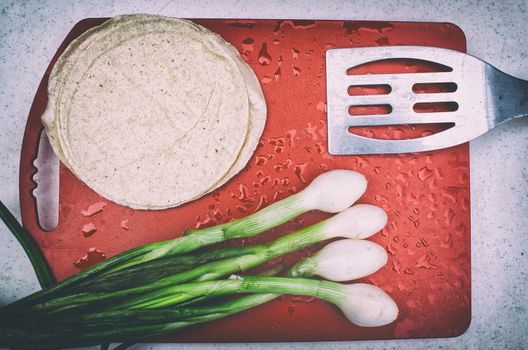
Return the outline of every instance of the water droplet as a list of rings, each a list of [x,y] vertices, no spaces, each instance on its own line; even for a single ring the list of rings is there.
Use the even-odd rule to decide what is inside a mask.
[[[401,265],[399,261],[395,259],[393,259],[392,262],[392,270],[397,273],[399,273],[401,269]]]
[[[261,83],[265,85],[265,84],[269,84],[272,80],[269,76],[265,76],[261,79]]]
[[[421,133],[421,137],[424,137],[429,136],[434,134],[433,131],[429,130],[426,130]]]
[[[81,230],[83,234],[86,238],[91,236],[96,233],[97,229],[94,223],[88,223],[84,225],[83,225],[81,229]]]
[[[280,65],[274,74],[274,76],[275,82],[277,82],[278,83],[280,79],[281,73],[281,68]]]
[[[297,59],[300,52],[298,52],[300,51],[294,48],[292,48],[292,57],[293,59]]]
[[[254,45],[255,41],[251,38],[247,38],[242,41],[242,48],[243,52],[252,52],[254,49]]]
[[[386,37],[383,36],[375,40],[376,45],[381,46],[385,46],[390,45],[389,39]]]
[[[247,209],[244,207],[239,205],[239,206],[236,207],[238,211],[244,214],[247,213]]]
[[[89,248],[86,255],[77,260],[73,263],[75,267],[79,268],[79,269],[83,270],[96,264],[104,260],[106,260],[106,256],[105,253],[95,248]]]
[[[409,216],[408,218],[413,224],[415,228],[418,228],[419,226],[419,220],[416,218],[412,216]]]
[[[291,129],[287,131],[286,137],[288,140],[288,145],[289,147],[293,147],[295,145],[294,140],[295,137],[297,133],[297,130],[295,129]]]
[[[255,162],[256,165],[261,166],[266,164],[268,160],[268,157],[260,155],[256,157]]]
[[[395,255],[397,252],[397,248],[392,242],[389,242],[388,246],[387,244],[387,252],[391,255]]]
[[[417,247],[419,243],[420,246],[426,247],[429,247],[429,244],[425,238],[422,237],[418,240]]]
[[[319,111],[323,113],[326,113],[326,109],[327,107],[325,102],[323,101],[321,101],[317,103],[316,108]]]
[[[312,28],[316,26],[316,22],[313,20],[291,20],[293,21],[288,21],[294,29],[307,29]]]
[[[274,170],[278,172],[285,170],[290,167],[291,163],[291,160],[287,159],[284,163],[278,163],[278,164],[274,166]],[[275,179],[274,181],[274,184],[276,180],[278,184],[279,179]]]
[[[460,184],[465,184],[467,183],[469,178],[468,175],[469,174],[463,173],[459,176],[458,180]]]
[[[267,196],[263,195],[260,198],[259,202],[256,208],[255,207],[255,211],[257,211],[261,209],[266,206],[267,202]]]
[[[446,235],[444,239],[440,243],[440,247],[448,249],[451,249],[453,246],[453,237],[450,232],[446,232]]]
[[[406,291],[408,289],[404,282],[400,281],[397,284],[397,288],[401,291]]]
[[[356,162],[359,167],[364,168],[369,167],[370,163],[366,158],[358,156],[356,156],[353,158],[355,162]]]
[[[431,257],[427,254],[425,254],[418,258],[418,259],[415,265],[418,268],[427,269],[425,270],[433,269],[437,269],[437,266],[432,263],[431,261]]]
[[[231,197],[234,198],[236,198],[243,203],[248,203],[253,202],[256,200],[254,198],[250,197],[247,193],[247,187],[243,184],[239,184],[239,193],[237,196],[235,193],[231,193]]]
[[[120,226],[121,228],[125,230],[129,230],[129,225],[128,227],[129,220],[127,219],[125,219],[121,221]]]
[[[208,227],[212,226],[216,224],[216,221],[209,215],[208,215],[202,220],[201,221],[199,215],[197,218],[197,222],[195,226],[196,229],[205,228],[203,227]]]
[[[380,34],[392,31],[394,27],[394,25],[388,22],[363,22],[343,21],[342,27],[346,29],[346,34],[352,34],[358,32],[368,32]]]
[[[261,185],[266,185],[271,179],[271,178],[269,175],[264,177],[260,180]]]
[[[454,210],[451,208],[449,208],[449,209],[445,211],[443,217],[444,215],[445,223],[448,225],[450,225],[452,222],[456,214]]]
[[[381,195],[377,194],[374,199],[375,199],[375,201],[382,203],[388,204],[389,202],[389,200],[385,197]]]
[[[293,66],[292,67],[292,71],[294,76],[299,76],[301,72],[300,68]]]
[[[261,65],[266,66],[270,64],[272,60],[272,59],[267,50],[267,44],[265,43],[263,43],[258,55],[258,61]]]
[[[438,180],[442,180],[444,179],[444,175],[442,174],[442,170],[439,168],[435,168],[434,171],[435,175]]]
[[[89,206],[86,210],[82,210],[81,213],[83,216],[88,217],[92,216],[100,212],[106,207],[106,203],[104,202],[98,202]]]
[[[211,214],[212,214],[211,216],[218,222],[222,220],[222,214],[220,210],[216,209],[214,210],[213,210]]]
[[[308,123],[307,127],[304,130],[306,133],[312,137],[312,140],[317,141],[318,139],[317,126],[312,124],[313,123]]]
[[[307,182],[305,178],[304,179],[304,175],[307,169],[308,163],[303,163],[301,164],[295,165],[294,170],[294,172],[301,181],[301,182],[305,183]]]
[[[434,172],[431,170],[430,170],[427,166],[422,168],[418,171],[417,176],[419,180],[424,181],[433,176]]]
[[[279,45],[280,43],[281,42],[277,39],[274,39],[273,42],[274,45]]]
[[[276,21],[273,31],[274,34],[278,34],[278,33],[282,26],[284,22],[283,20],[279,20],[277,21]]]
[[[41,242],[42,247],[45,248],[49,248],[51,245],[51,241],[50,241],[47,239],[43,239]]]
[[[461,208],[465,211],[469,211],[470,205],[470,203],[469,198],[465,197],[464,197],[461,203]]]

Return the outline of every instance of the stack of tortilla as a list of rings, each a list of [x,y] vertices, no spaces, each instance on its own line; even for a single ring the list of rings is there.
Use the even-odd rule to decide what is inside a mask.
[[[85,33],[70,44],[54,66],[48,84],[48,104],[42,119],[52,146],[60,159],[76,176],[99,194],[114,202],[138,209],[163,209],[176,206],[200,197],[220,186],[245,167],[257,145],[266,120],[266,106],[258,80],[248,65],[242,61],[237,51],[220,36],[190,21],[150,15],[127,15],[113,18]]]

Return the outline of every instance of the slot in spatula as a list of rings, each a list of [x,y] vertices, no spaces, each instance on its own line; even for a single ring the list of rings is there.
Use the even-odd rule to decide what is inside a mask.
[[[452,50],[431,47],[409,46],[385,46],[379,47],[332,49],[326,51],[327,103],[329,152],[334,155],[357,154],[383,154],[427,151],[449,147],[466,142],[486,132],[499,124],[511,119],[528,115],[528,82],[511,76],[472,56]],[[439,123],[451,123],[452,127],[434,134],[418,138],[393,140],[371,138],[350,133],[349,128],[387,125],[420,124],[437,124]],[[450,71],[444,72],[348,75],[347,70],[368,63],[394,59],[407,59],[427,61],[449,67]],[[377,106],[390,104],[391,112],[383,115],[349,115],[349,106]],[[429,93],[415,93],[412,88],[416,84],[431,84],[433,83],[456,84],[456,89],[451,92]],[[426,113],[417,113],[414,109],[415,104],[436,103],[455,103],[459,108],[452,111]],[[389,93],[382,95],[360,95],[350,96],[348,89],[352,86],[379,86],[390,85]]]

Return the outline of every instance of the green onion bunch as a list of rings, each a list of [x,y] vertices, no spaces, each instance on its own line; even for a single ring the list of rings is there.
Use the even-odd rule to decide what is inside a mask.
[[[372,274],[387,263],[387,254],[384,248],[372,242],[364,240],[382,229],[387,221],[387,215],[381,208],[366,204],[354,204],[366,190],[367,182],[361,174],[346,170],[333,170],[319,176],[304,190],[246,217],[213,227],[187,231],[182,237],[173,240],[148,244],[122,253],[63,281],[43,289],[0,309],[0,347],[27,349],[77,347],[112,342],[131,344],[153,336],[175,331],[193,325],[218,319],[258,306],[285,294],[313,296],[333,304],[341,310],[346,318],[356,325],[364,327],[379,327],[393,322],[398,314],[397,306],[390,296],[376,286],[363,283],[339,284]],[[205,251],[204,247],[231,239],[255,236],[311,210],[317,210],[337,214],[325,220],[291,233],[265,244]],[[286,271],[277,266],[259,275],[249,275],[245,273],[275,258],[315,244],[342,237],[327,245],[314,255],[299,262]]]

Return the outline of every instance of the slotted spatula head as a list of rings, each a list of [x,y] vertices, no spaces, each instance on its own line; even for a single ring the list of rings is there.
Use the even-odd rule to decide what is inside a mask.
[[[528,113],[528,83],[505,74],[486,63],[472,56],[452,50],[430,47],[408,46],[386,46],[380,47],[333,49],[326,51],[328,135],[329,149],[330,154],[368,154],[418,152],[450,147],[470,140],[484,133],[503,121]],[[437,123],[451,123],[452,127],[434,134],[412,139],[392,140],[369,138],[351,133],[348,128],[387,125],[439,124]],[[352,75],[346,74],[349,69],[367,63],[393,59],[411,59],[432,62],[448,67],[448,71],[421,73],[376,74]],[[390,105],[392,112],[382,115],[349,115],[349,106],[372,106],[374,105]],[[416,113],[413,107],[418,103],[438,103],[453,103],[458,109],[448,112]],[[456,87],[453,92],[429,93],[413,93],[414,84],[446,83]],[[355,86],[363,87],[389,85],[389,93],[382,95],[360,95],[350,96],[348,87]]]

